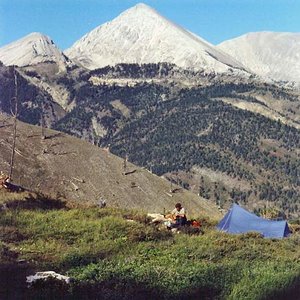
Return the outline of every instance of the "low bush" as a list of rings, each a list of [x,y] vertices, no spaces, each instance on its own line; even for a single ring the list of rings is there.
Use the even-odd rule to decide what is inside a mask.
[[[10,249],[6,244],[1,241],[0,242],[0,264],[6,263],[12,261],[13,261],[18,257],[18,253]]]

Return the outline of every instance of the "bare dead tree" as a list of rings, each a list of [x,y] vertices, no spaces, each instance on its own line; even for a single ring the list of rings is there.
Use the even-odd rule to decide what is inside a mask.
[[[44,104],[43,99],[42,97],[41,108],[41,139],[44,139],[42,140],[46,139],[46,137],[44,127]]]
[[[41,98],[40,96],[40,100],[39,103],[40,101],[41,113],[41,138],[42,140],[46,139],[45,131],[44,116],[44,94],[42,94]],[[40,88],[43,92],[43,79],[44,81],[43,77],[40,82]]]
[[[170,191],[172,194],[173,190],[173,185],[172,178],[170,178]]]
[[[14,164],[15,152],[16,145],[17,127],[18,107],[18,81],[17,72],[15,68],[15,66],[13,70],[14,74],[15,92],[14,98],[13,96],[10,101],[11,114],[13,118],[13,139],[11,156],[10,163],[10,169],[8,177],[10,182],[12,180],[12,176]]]
[[[123,175],[126,175],[127,167],[128,155],[126,154],[124,158],[123,165]]]

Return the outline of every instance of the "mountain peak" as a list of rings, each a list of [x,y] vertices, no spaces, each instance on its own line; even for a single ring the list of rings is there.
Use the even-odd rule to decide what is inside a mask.
[[[0,49],[0,50],[5,48],[8,47],[12,47],[17,44],[19,45],[29,43],[43,43],[54,44],[50,37],[46,35],[39,32],[32,32],[25,36],[1,48]]]
[[[155,11],[153,8],[143,3],[139,3],[137,4],[131,8],[128,9],[130,10],[134,9],[137,10],[144,10],[151,11]]]
[[[124,11],[124,12],[120,14],[123,15],[134,13],[134,14],[138,13],[142,13],[153,14],[153,13],[159,15],[159,13],[153,8],[143,3],[139,3],[134,6]]]
[[[278,32],[265,31],[261,32],[251,32],[230,40],[228,40],[216,46],[242,63],[258,75],[278,81],[289,81],[297,83],[299,86],[300,80],[300,33]]]
[[[39,32],[33,32],[29,34],[24,37],[25,38],[30,38],[34,39],[37,38],[35,39],[41,38],[46,39],[46,40],[50,38],[46,35]]]
[[[140,64],[149,63],[160,63],[164,62],[174,64],[185,69],[205,70],[215,72],[225,72],[230,68],[243,69],[243,66],[223,52],[218,50],[214,46],[162,16],[157,11],[145,4],[140,3],[125,11],[113,20],[102,25],[96,28],[84,36],[65,52],[70,58],[89,69],[94,69],[116,64],[121,63],[136,63]]]
[[[32,65],[40,63],[49,61],[57,63],[61,65],[65,64],[67,61],[66,57],[65,57],[52,40],[48,36],[38,32],[33,32],[20,39],[0,48],[0,60],[6,65],[16,65],[21,67],[23,66]]]
[[[143,22],[151,22],[149,23],[158,22],[170,22],[165,18],[157,11],[153,8],[143,3],[139,3],[134,6],[129,8],[123,12],[116,18],[113,21],[121,19],[122,22],[132,22],[133,18],[134,19],[138,25],[143,19]]]

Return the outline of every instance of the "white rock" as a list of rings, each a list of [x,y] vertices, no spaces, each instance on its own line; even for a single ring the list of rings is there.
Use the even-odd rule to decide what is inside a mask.
[[[43,272],[38,272],[34,275],[27,276],[26,278],[26,282],[30,285],[36,281],[42,279],[46,279],[50,277],[55,278],[59,280],[65,281],[68,284],[70,284],[71,280],[71,278],[57,273],[53,271],[47,271]]]

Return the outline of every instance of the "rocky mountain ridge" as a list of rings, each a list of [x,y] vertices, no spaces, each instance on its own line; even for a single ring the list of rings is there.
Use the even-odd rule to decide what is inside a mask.
[[[7,66],[11,65],[15,65],[21,67],[43,63],[50,62],[56,63],[61,71],[65,71],[67,65],[72,64],[69,60],[61,51],[49,37],[40,33],[34,32],[24,37],[1,48],[0,49],[0,60]]]
[[[89,69],[95,69],[104,67],[108,65],[115,65],[119,63],[163,63],[161,62],[173,63],[185,69],[193,69],[198,70],[203,69],[208,72],[225,72],[231,69],[244,70],[243,65],[236,61],[226,54],[218,50],[211,44],[161,16],[157,11],[144,4],[139,4],[124,12],[115,19],[96,28],[76,42],[73,46],[65,51],[66,55],[83,66]]]
[[[253,72],[265,78],[269,78],[282,84],[287,84],[300,88],[300,33],[276,32],[255,32],[253,33],[249,33],[233,39],[225,41],[217,46],[218,49],[222,50],[230,55],[240,62]]]
[[[135,6],[125,11],[113,20],[97,27],[79,40],[70,48],[65,51],[66,54],[83,67],[90,69],[102,68],[110,65],[125,64],[173,63],[181,68],[209,73],[221,73],[234,74],[240,76],[248,76],[258,75],[262,81],[279,85],[299,90],[299,58],[300,53],[298,33],[268,32],[249,33],[237,38],[227,41],[215,46],[160,15],[157,11],[142,3]],[[45,63],[49,69],[49,62],[56,64],[57,72],[63,72],[75,66],[65,54],[59,50],[50,38],[40,33],[33,33],[0,49],[0,59],[5,65],[30,66]],[[52,72],[56,68],[52,67]]]

